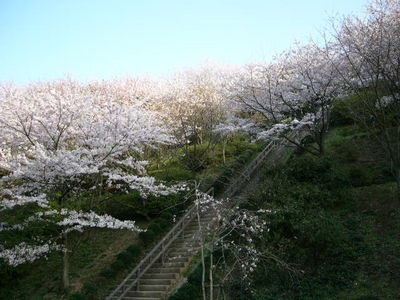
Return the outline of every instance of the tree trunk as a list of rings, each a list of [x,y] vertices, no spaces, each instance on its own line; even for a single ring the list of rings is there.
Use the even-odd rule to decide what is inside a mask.
[[[226,152],[225,154],[226,150],[226,146],[227,142],[224,138],[222,152],[223,158],[223,162],[225,165],[226,161]]]
[[[210,258],[210,268],[209,273],[210,289],[210,295],[209,299],[212,300],[213,300],[213,249],[211,249]]]
[[[319,155],[321,155],[322,156],[325,152],[325,148],[324,144],[325,136],[326,133],[323,131],[319,133],[318,139]]]
[[[204,248],[204,241],[202,236],[201,238],[201,254],[202,272],[202,286],[203,300],[207,300],[206,294],[205,283],[205,271],[206,273],[205,266]],[[200,215],[198,211],[197,213],[199,228],[199,229],[201,233],[200,220]]]
[[[396,182],[397,186],[396,195],[398,201],[400,201],[400,168],[397,168],[396,175]]]
[[[63,286],[64,290],[68,291],[70,283],[69,280],[69,259],[68,240],[68,235],[66,232],[63,237],[64,250],[63,251]]]

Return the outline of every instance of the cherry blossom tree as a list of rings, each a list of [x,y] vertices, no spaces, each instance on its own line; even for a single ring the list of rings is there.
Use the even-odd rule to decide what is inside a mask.
[[[174,136],[179,144],[184,150],[187,166],[190,170],[196,170],[203,167],[207,155],[215,143],[215,134],[213,130],[217,124],[221,122],[225,113],[223,109],[226,101],[224,96],[221,92],[223,81],[223,77],[220,70],[214,70],[208,67],[205,67],[199,70],[189,70],[181,73],[177,73],[168,83],[163,96],[161,104],[165,119],[172,131]]]
[[[271,63],[266,65],[248,65],[242,72],[238,74],[236,82],[233,86],[231,97],[243,105],[244,109],[256,112],[264,117],[262,126],[266,129],[259,133],[260,139],[283,138],[313,154],[319,155],[324,153],[323,143],[329,122],[329,116],[332,102],[341,92],[338,82],[339,76],[336,70],[329,62],[324,55],[324,50],[312,44],[302,46],[298,45],[292,50],[283,53]],[[306,147],[288,135],[294,129],[306,130],[317,144],[318,148],[312,146]]]
[[[133,221],[120,221],[108,215],[98,215],[93,210],[93,201],[108,185],[125,192],[137,190],[145,197],[150,194],[161,195],[178,192],[185,188],[183,185],[167,186],[146,175],[146,162],[139,159],[140,155],[146,147],[154,148],[161,144],[173,143],[173,139],[156,114],[137,105],[128,105],[118,102],[119,98],[117,94],[106,89],[99,93],[90,94],[87,89],[71,81],[63,81],[20,88],[4,87],[0,95],[0,167],[6,174],[0,178],[0,213],[10,222],[1,222],[1,233],[16,232],[23,232],[34,224],[47,224],[54,232],[43,237],[33,236],[27,239],[23,233],[19,242],[7,243],[0,246],[0,258],[15,266],[22,263],[33,261],[53,250],[62,250],[64,254],[64,285],[67,289],[69,284],[68,277],[68,234],[72,231],[80,231],[88,227],[112,228],[140,231]],[[14,217],[16,208],[29,215],[24,221]],[[82,205],[82,197],[91,199],[88,205]]]
[[[226,164],[226,147],[228,142],[231,137],[238,133],[254,133],[258,130],[255,124],[252,120],[237,117],[233,112],[233,109],[227,111],[232,113],[226,113],[226,120],[215,127],[214,132],[219,134],[222,141],[222,149],[223,163]]]
[[[326,42],[330,47],[334,48],[335,58],[328,54],[327,57],[340,75],[341,83],[348,95],[352,95],[357,100],[355,105],[352,101],[343,101],[353,118],[360,125],[379,143],[386,154],[387,159],[397,183],[398,189],[398,196],[400,200],[400,149],[399,145],[400,137],[400,25],[400,2],[393,0],[376,0],[369,3],[366,16],[363,18],[352,16],[344,18],[337,24],[333,25],[333,40]]]
[[[196,190],[196,198],[195,203],[197,210],[198,223],[200,228],[201,252],[202,276],[202,289],[203,299],[213,299],[214,282],[218,282],[221,286],[225,286],[230,281],[239,277],[245,285],[250,286],[252,275],[263,260],[273,260],[280,264],[284,264],[275,256],[260,248],[258,244],[260,238],[264,233],[269,231],[266,219],[274,212],[270,210],[261,209],[257,210],[248,209],[241,203],[232,203],[232,199],[217,199],[212,196]],[[203,214],[214,215],[213,221],[210,221],[206,227],[201,227],[200,219]],[[206,290],[206,258],[205,253],[209,253],[209,291]],[[223,253],[220,257],[215,260],[213,254],[217,252]],[[214,277],[214,273],[219,274]]]

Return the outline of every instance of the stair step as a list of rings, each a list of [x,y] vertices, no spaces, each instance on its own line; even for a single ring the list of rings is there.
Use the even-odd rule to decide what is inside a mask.
[[[164,264],[160,263],[156,263],[151,266],[157,268],[168,267],[183,268],[185,265],[185,263],[183,262],[165,262]]]
[[[172,252],[168,253],[168,257],[186,257],[192,255],[195,251],[194,249],[190,251],[188,250],[170,251]]]
[[[157,291],[130,291],[125,295],[128,297],[162,297],[165,292]]]
[[[186,257],[181,256],[179,257],[168,257],[166,262],[168,263],[171,262],[182,262],[186,263],[188,260],[188,258]]]
[[[200,246],[200,244],[196,244],[196,245],[179,246],[174,246],[170,248],[167,254],[172,252],[181,250],[190,249],[198,249]]]
[[[140,297],[124,297],[121,299],[126,300],[159,300],[162,298],[156,297],[158,298]]]
[[[176,279],[178,275],[179,274],[173,273],[159,273],[161,274],[153,273],[148,273],[146,272],[142,277],[142,279]]]
[[[180,268],[167,267],[157,268],[151,267],[153,268],[148,269],[146,273],[159,273],[157,274],[164,273],[180,273]]]
[[[167,290],[168,286],[169,285],[139,285],[139,287],[138,291],[160,291],[162,292]]]
[[[171,279],[140,279],[139,281],[139,285],[171,285],[172,281]]]

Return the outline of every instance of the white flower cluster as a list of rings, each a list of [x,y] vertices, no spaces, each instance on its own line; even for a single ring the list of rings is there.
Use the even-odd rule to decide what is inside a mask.
[[[286,135],[292,131],[301,129],[307,126],[312,126],[315,122],[316,117],[311,114],[306,114],[302,120],[292,119],[286,119],[284,123],[273,124],[271,128],[265,131],[259,132],[256,139],[263,140],[278,140],[284,135]]]
[[[32,262],[44,256],[51,251],[55,250],[59,250],[62,248],[56,244],[50,244],[46,243],[41,245],[29,245],[25,243],[21,243],[10,249],[4,249],[0,244],[0,258],[4,259],[9,264],[13,266],[17,266],[24,263],[28,262]]]
[[[43,208],[48,208],[48,202],[47,198],[45,194],[39,194],[41,195],[33,196],[28,196],[14,195],[14,199],[8,200],[10,199],[6,199],[0,200],[0,211],[6,209],[10,209],[16,206],[22,206],[30,203],[34,203]]]
[[[377,100],[375,104],[375,107],[378,109],[384,108],[394,103],[399,103],[400,101],[400,94],[396,94],[395,97],[391,96],[384,96]]]
[[[58,225],[68,227],[63,232],[69,232],[74,230],[81,231],[86,227],[106,228],[113,229],[125,229],[138,232],[143,231],[136,226],[134,221],[122,221],[112,217],[108,215],[99,215],[93,212],[87,212],[89,213],[82,212],[72,211],[74,210],[66,211],[64,209],[64,213],[68,215],[62,220],[56,223]]]

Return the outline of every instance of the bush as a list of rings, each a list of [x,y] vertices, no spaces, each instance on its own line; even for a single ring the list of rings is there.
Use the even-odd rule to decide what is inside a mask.
[[[160,218],[165,220],[172,221],[173,217],[173,216],[170,212],[167,211],[163,212],[160,216]]]
[[[129,246],[126,250],[128,252],[132,254],[135,258],[139,256],[141,254],[142,250],[142,248],[138,245],[133,245]]]
[[[227,287],[228,291],[227,292],[231,299],[242,300],[250,300],[255,298],[252,296],[248,286],[240,279],[238,278],[229,282]]]
[[[193,179],[194,175],[192,172],[186,169],[181,168],[177,167],[167,167],[167,168],[159,170],[154,170],[149,172],[149,174],[155,177],[156,179],[169,182],[172,181],[187,181]]]
[[[149,225],[148,229],[152,231],[153,231],[156,236],[160,235],[163,231],[162,227],[159,222],[154,221]]]
[[[88,298],[88,297],[81,293],[77,292],[73,293],[69,295],[69,300],[87,300]]]
[[[143,241],[144,245],[148,246],[149,245],[155,240],[155,234],[152,230],[148,229],[148,230],[139,233],[139,238]]]
[[[179,288],[179,290],[168,298],[168,300],[185,300],[190,299],[192,300],[201,299],[201,291],[199,291],[198,287],[192,284],[187,282]]]
[[[105,268],[107,269],[103,269],[100,273],[100,276],[107,278],[111,278],[115,276],[117,273],[117,271],[111,268]]]
[[[323,181],[325,174],[329,173],[332,167],[332,163],[330,159],[325,157],[321,158],[312,157],[308,156],[303,156],[292,160],[289,165],[288,173],[291,177],[297,181],[302,182],[310,182],[317,183]]]
[[[98,288],[98,286],[97,285],[93,283],[88,282],[83,285],[82,292],[86,295],[91,296],[95,296],[97,292]]]
[[[130,264],[132,263],[134,258],[133,254],[128,251],[125,250],[117,255],[117,261],[115,262],[122,262],[123,266],[125,264]]]
[[[166,230],[172,222],[162,218],[158,218],[154,220],[154,225],[155,223],[157,231],[158,232],[165,232]],[[157,228],[157,227],[161,227],[159,228]]]
[[[110,268],[117,273],[126,267],[126,266],[125,262],[119,259],[115,260],[111,265]]]

